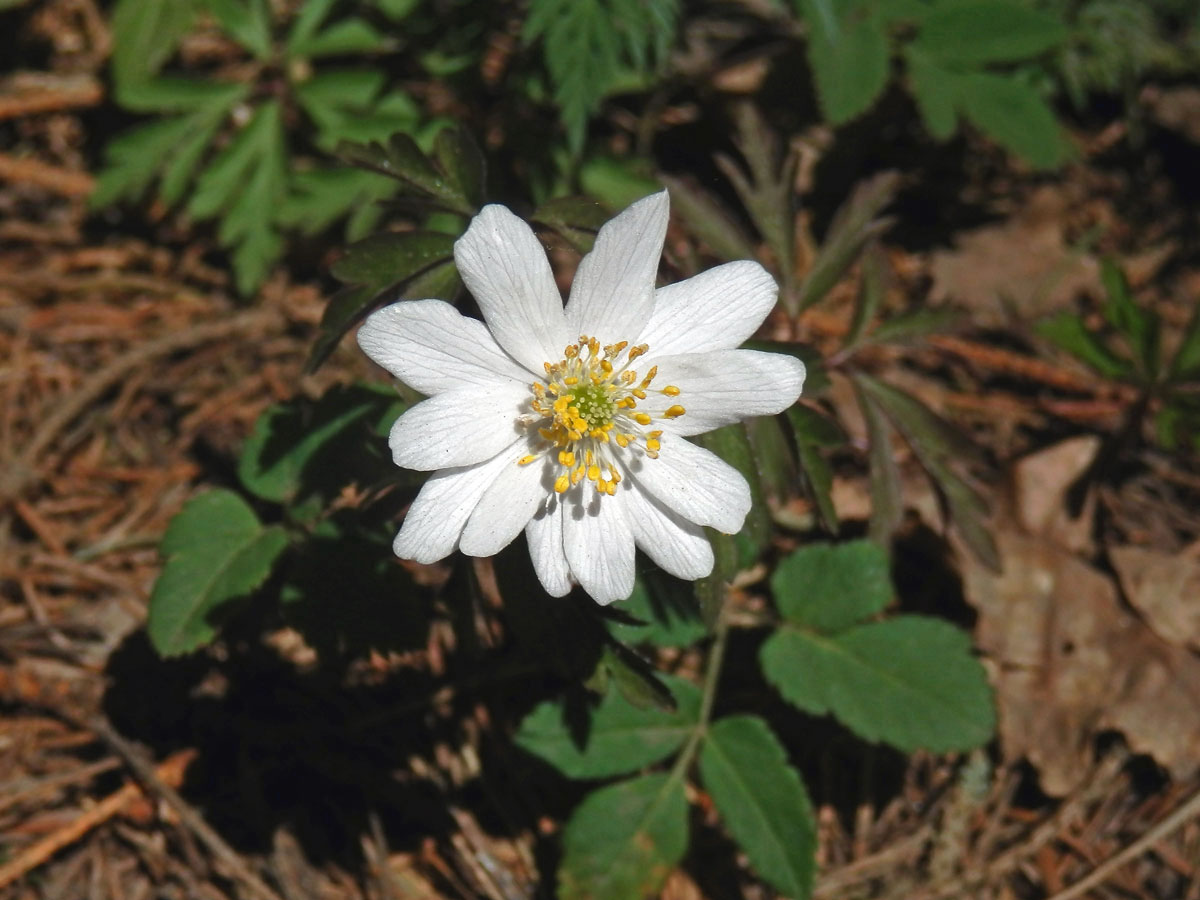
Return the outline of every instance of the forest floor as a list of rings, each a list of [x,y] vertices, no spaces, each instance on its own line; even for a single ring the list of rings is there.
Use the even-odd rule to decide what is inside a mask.
[[[56,45],[51,68],[0,75],[0,898],[367,898],[531,896],[546,870],[541,846],[558,821],[515,830],[498,823],[477,739],[488,727],[485,713],[431,692],[425,704],[440,717],[430,755],[394,760],[446,821],[438,833],[415,834],[396,811],[364,814],[344,846],[325,846],[303,819],[336,816],[324,786],[344,784],[361,748],[337,726],[353,697],[278,671],[260,689],[292,715],[329,718],[313,732],[288,805],[267,834],[237,827],[247,805],[271,802],[220,774],[239,755],[238,724],[256,708],[219,705],[225,687],[153,656],[143,632],[148,594],[161,565],[155,548],[170,518],[201,485],[229,482],[238,447],[268,405],[373,373],[348,340],[316,376],[303,371],[331,283],[279,268],[250,305],[237,300],[211,234],[177,230],[164,209],[150,209],[150,221],[108,221],[87,208],[98,156],[92,128],[105,108],[105,24],[91,0],[62,0],[29,15],[29,39]],[[949,574],[996,686],[1001,721],[996,746],[967,758],[924,755],[878,763],[897,769],[886,790],[855,788],[861,773],[839,771],[857,802],[820,805],[820,898],[1200,898],[1200,460],[1158,449],[1136,432],[1088,490],[1078,517],[1065,513],[1067,495],[1125,428],[1130,392],[1031,342],[1019,324],[1063,308],[1097,319],[1100,251],[1118,254],[1140,301],[1154,305],[1173,333],[1182,332],[1200,296],[1199,138],[1172,109],[1197,98],[1165,87],[1142,97],[1151,131],[1132,152],[1120,119],[1076,134],[1082,158],[1054,175],[1034,175],[1002,160],[966,180],[959,200],[985,213],[919,247],[904,239],[904,202],[884,243],[898,278],[888,298],[897,309],[933,301],[962,308],[968,325],[880,360],[891,376],[972,434],[991,460],[992,528],[1005,568],[999,576],[958,550]],[[939,502],[911,459],[900,458],[909,517],[896,546],[900,579],[929,579],[930,555],[942,554]],[[743,871],[716,888],[705,880],[701,844],[663,892],[669,898],[770,895]],[[840,464],[833,495],[844,520],[863,519],[870,501],[863,467]],[[800,321],[805,336],[819,344],[845,325],[825,306]],[[432,639],[418,666],[438,676],[446,643]],[[387,678],[395,660],[364,659],[364,682]],[[275,742],[292,739],[283,721]]]

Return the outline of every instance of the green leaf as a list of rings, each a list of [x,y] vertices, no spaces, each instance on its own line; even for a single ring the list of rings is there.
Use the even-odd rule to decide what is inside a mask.
[[[679,582],[670,582],[665,579],[651,579],[648,589],[646,575],[636,581],[633,593],[628,599],[614,604],[616,609],[645,623],[641,625],[613,622],[608,629],[615,639],[632,645],[650,644],[656,647],[686,647],[705,637],[707,630],[699,617],[694,598],[688,591],[678,589]]]
[[[370,437],[380,422],[392,423],[404,410],[405,405],[391,388],[384,386],[355,385],[334,387],[315,403],[306,399],[270,407],[259,416],[239,458],[238,477],[247,490],[265,500],[287,504],[316,493],[331,498],[357,475],[363,475],[363,465],[355,466],[355,450],[371,444]]]
[[[272,53],[270,12],[267,6],[266,0],[204,0],[210,11],[225,30],[229,32],[241,45],[247,49],[260,61],[267,61]]]
[[[854,378],[880,406],[914,448],[919,448],[923,457],[931,455],[939,460],[968,462],[980,460],[980,449],[962,432],[936,413],[913,395],[859,372]]]
[[[958,82],[961,76],[953,71],[939,66],[919,54],[910,50],[906,57],[911,91],[925,127],[935,139],[943,141],[953,136],[958,127]]]
[[[764,490],[768,495],[777,499],[785,498],[795,490],[797,474],[794,457],[784,430],[783,419],[777,416],[758,416],[743,422],[757,468],[757,474]]]
[[[600,227],[611,217],[607,209],[601,204],[587,197],[572,196],[551,199],[538,207],[531,216],[531,221],[547,226],[567,240],[577,252],[584,254],[591,250]]]
[[[709,728],[699,759],[700,775],[722,819],[759,874],[777,890],[788,897],[806,898],[811,895],[815,870],[816,822],[806,788],[797,771],[787,763],[787,754],[765,721],[755,716],[743,715],[723,718]]]
[[[204,91],[187,91],[188,100],[178,108],[187,110],[187,114],[157,121],[135,128],[113,139],[106,148],[106,165],[99,175],[96,189],[90,199],[93,208],[100,208],[120,199],[139,199],[157,176],[161,176],[160,194],[164,202],[172,205],[180,199],[195,173],[201,158],[234,105],[242,99],[246,89],[238,85],[208,85]],[[145,83],[141,86],[155,91],[162,86],[158,81]],[[174,109],[169,103],[154,109]]]
[[[332,265],[331,272],[340,282],[372,285],[378,290],[401,283],[419,272],[453,258],[454,236],[438,232],[413,231],[409,232],[385,232],[371,236],[350,246],[344,255]]]
[[[694,591],[700,608],[702,621],[709,630],[714,628],[729,592],[729,584],[739,569],[738,561],[739,555],[737,543],[732,535],[723,534],[707,527],[706,532],[714,553],[714,567],[712,572],[707,576],[694,582]]]
[[[891,537],[903,514],[899,473],[894,458],[891,444],[892,430],[885,417],[876,404],[855,380],[853,384],[857,401],[867,426],[869,470],[869,486],[871,501],[870,538],[885,546],[890,545]]]
[[[718,200],[707,192],[683,180],[660,174],[658,179],[669,189],[672,208],[688,226],[691,232],[713,250],[719,259],[727,261],[755,258],[754,245],[741,227]]]
[[[1179,381],[1193,379],[1200,375],[1200,306],[1197,306],[1188,325],[1170,366],[1170,378],[1175,381]]]
[[[759,658],[765,676],[788,701],[814,716],[830,713],[865,740],[885,742],[905,751],[925,749],[935,752],[970,749],[986,743],[993,735],[994,717],[991,693],[983,666],[972,656],[969,638],[964,632],[941,620],[916,616],[901,616],[887,621],[856,626],[832,636],[823,636],[789,627],[782,628],[764,642]]]
[[[336,22],[317,34],[300,40],[289,41],[288,54],[291,58],[305,58],[310,59],[334,56],[371,54],[387,49],[389,42],[387,38],[366,20],[356,17],[349,17]]]
[[[771,587],[777,606],[789,622],[825,633],[837,632],[883,611],[893,599],[889,560],[886,551],[873,541],[856,540],[842,544],[814,543],[800,548],[782,560],[771,578]]]
[[[286,533],[278,526],[264,527],[249,506],[234,492],[215,489],[192,498],[171,521],[159,549],[166,562],[150,596],[147,626],[149,636],[159,655],[170,656],[190,652],[210,642],[217,635],[210,616],[228,602],[249,595],[265,581],[288,542]]]
[[[981,495],[951,468],[951,462],[978,460],[979,450],[965,436],[912,395],[862,374],[857,374],[854,381],[888,417],[912,448],[917,458],[948,505],[952,519],[970,548],[990,568],[998,572],[1001,565],[998,550],[987,524],[988,505]]]
[[[854,347],[861,341],[883,302],[886,290],[887,265],[884,251],[876,244],[870,244],[865,250],[862,256],[862,273],[854,310],[854,316],[843,346],[844,351]]]
[[[863,113],[873,105],[887,83],[889,72],[889,48],[882,24],[861,9],[850,8],[837,18],[821,12],[829,8],[823,3],[810,0],[803,4],[809,29],[808,59],[812,69],[818,98],[824,117],[833,125],[843,124]]]
[[[678,706],[673,694],[658,672],[643,656],[606,634],[600,659],[586,686],[598,692],[607,692],[609,684],[614,684],[626,702],[638,709],[674,713]]]
[[[851,195],[838,210],[826,234],[816,258],[800,287],[797,309],[801,311],[822,300],[841,279],[858,258],[866,244],[890,227],[892,220],[888,218],[879,218],[879,214],[892,200],[899,185],[899,176],[894,172],[886,172],[874,176],[858,184]]]
[[[656,894],[687,849],[687,804],[681,780],[666,774],[651,774],[599,789],[588,796],[573,813],[563,832],[563,858],[558,874],[560,900],[632,900]]]
[[[195,0],[119,0],[113,5],[111,14],[112,44],[113,51],[111,63],[114,81],[121,84],[147,80],[156,75],[163,65],[173,54],[194,20],[196,9]]]
[[[299,173],[291,179],[289,192],[275,216],[276,223],[285,228],[293,228],[304,234],[318,234],[334,223],[352,213],[362,214],[364,208],[378,207],[381,202],[395,193],[398,185],[373,173],[351,168],[340,167]],[[365,219],[370,221],[378,215]]]
[[[369,109],[385,84],[386,77],[382,71],[355,70],[336,70],[320,73],[296,86],[294,95],[320,130],[330,132],[340,131],[344,122],[348,117],[361,114]]]
[[[387,140],[386,144],[375,141],[366,144],[343,141],[337,146],[337,154],[348,163],[400,180],[412,190],[443,210],[470,216],[477,211],[470,199],[464,195],[462,188],[448,179],[445,172],[439,169],[420,149],[412,137],[404,133],[395,133]]]
[[[435,163],[455,189],[474,208],[478,208],[482,203],[484,197],[486,165],[482,152],[467,128],[461,125],[442,129],[435,138],[432,153]]]
[[[630,66],[636,75],[663,58],[675,33],[679,7],[678,0],[532,0],[522,36],[528,43],[543,37],[542,47],[556,102],[561,109],[571,151],[577,155],[583,147],[587,121],[605,95],[617,86]]]
[[[261,106],[243,129],[200,177],[188,208],[199,219],[221,216],[218,236],[224,246],[234,248],[233,260],[238,290],[244,295],[250,294],[264,280],[269,268],[283,251],[283,241],[275,226],[273,214],[280,206],[287,192],[287,168],[281,109],[277,101],[269,101]]]
[[[741,473],[749,486],[752,500],[752,505],[741,530],[737,534],[741,551],[740,567],[749,567],[762,552],[770,541],[772,526],[769,510],[758,471],[758,466],[744,426],[739,422],[693,437],[696,443],[714,453]]]
[[[918,308],[894,316],[880,323],[868,336],[867,342],[875,344],[900,343],[919,339],[945,331],[963,317],[957,310],[946,308]]]
[[[1064,312],[1036,324],[1035,329],[1038,334],[1073,355],[1105,377],[1110,378],[1123,378],[1133,375],[1133,367],[1130,361],[1119,357],[1102,342],[1098,335],[1088,330],[1079,316],[1069,312]]]
[[[1068,37],[1068,31],[1058,17],[1010,0],[967,0],[958,2],[940,4],[936,12],[924,18],[913,48],[935,62],[952,66],[978,66],[990,63],[1015,62],[1038,55],[1056,47]]]
[[[961,77],[959,84],[959,98],[961,113],[977,128],[1009,150],[1021,156],[1037,168],[1051,168],[1060,165],[1070,153],[1053,111],[1035,89],[1016,77],[982,72],[974,72]]]
[[[386,15],[390,18],[396,21],[406,17],[414,11],[420,4],[422,0],[375,0],[376,6]]]
[[[453,257],[447,258],[418,271],[405,281],[381,286],[377,284],[352,286],[340,291],[331,299],[324,312],[319,328],[319,334],[306,365],[306,371],[313,372],[327,359],[345,334],[375,308],[388,300],[399,300],[401,293],[411,299],[437,299],[452,300],[460,289],[461,283]]]
[[[580,166],[578,178],[581,188],[588,196],[597,199],[613,211],[619,211],[636,201],[661,190],[661,186],[653,175],[644,160],[633,158],[615,158],[609,155],[598,154],[589,156]]]
[[[205,81],[197,79],[168,76],[161,76],[150,80],[137,81],[117,86],[117,100],[124,107],[132,111],[145,113],[160,112],[185,112],[216,109],[226,111],[246,97],[251,90],[247,85]]]
[[[792,299],[795,243],[795,174],[799,159],[798,154],[792,151],[781,151],[779,135],[763,117],[754,105],[748,103],[734,107],[735,122],[737,129],[735,143],[745,162],[747,172],[727,156],[719,155],[714,159],[737,193],[752,221],[775,256],[782,279],[782,301],[792,314],[797,312]]]
[[[844,433],[835,421],[802,404],[795,404],[785,412],[796,440],[797,452],[806,490],[825,529],[831,533],[836,533],[838,529],[838,519],[831,495],[833,475],[828,462],[820,452],[821,448],[844,446],[846,439]]]
[[[1101,276],[1106,295],[1102,310],[1109,324],[1126,338],[1133,352],[1133,357],[1145,379],[1150,382],[1157,378],[1159,366],[1160,323],[1152,311],[1140,307],[1134,299],[1124,273],[1114,260],[1106,258],[1102,264]]]
[[[580,779],[607,777],[636,771],[666,758],[675,752],[693,732],[699,720],[700,692],[696,686],[678,677],[662,676],[670,687],[677,703],[677,712],[670,713],[654,708],[640,708],[629,703],[619,691],[611,686],[602,700],[592,711],[585,741],[581,747],[566,720],[566,708],[562,702],[542,702],[523,720],[514,738],[517,745],[547,761],[568,777]]]

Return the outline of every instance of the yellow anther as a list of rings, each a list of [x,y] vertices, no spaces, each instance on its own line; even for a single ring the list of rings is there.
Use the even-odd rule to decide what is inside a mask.
[[[600,472],[599,466],[593,464],[588,466],[587,471],[587,476],[589,480],[594,481],[598,479]]]
[[[630,349],[628,356],[630,362],[645,354],[649,349],[648,345],[644,344],[640,344]]]
[[[653,421],[651,416],[645,413],[639,413],[634,416],[635,421],[644,426],[649,424]],[[680,412],[682,415],[682,408],[680,408]]]
[[[680,395],[680,390],[677,386],[671,385],[667,385],[662,389],[662,393],[668,396],[674,397]]]
[[[667,418],[673,419],[684,415],[686,411],[683,406],[677,404],[672,406],[665,411],[664,416]]]
[[[565,492],[571,485],[571,480],[565,473],[556,479],[554,487],[556,492],[560,494]]]
[[[661,447],[661,443],[656,439],[647,439],[646,444],[646,450],[651,451],[657,452]]]
[[[622,433],[623,434],[617,434],[615,439],[617,444],[623,449],[628,447],[631,440],[630,436]]]
[[[579,381],[578,377],[574,376],[568,376],[563,379],[564,383],[569,386],[577,385]]]
[[[533,462],[537,457],[534,455],[525,455],[518,460],[518,464],[522,466],[528,465],[528,464]]]
[[[558,460],[561,465],[568,468],[574,465],[575,461],[575,455],[573,452],[565,450],[561,450],[558,455]]]
[[[548,441],[555,441],[555,432],[551,429],[543,428],[539,428],[539,435]]]
[[[583,466],[581,466],[572,471],[570,478],[571,485],[577,484],[584,477],[585,471]]]
[[[637,398],[643,400],[645,399],[647,395],[645,390],[641,388],[634,388],[636,389],[631,389],[630,393]]]

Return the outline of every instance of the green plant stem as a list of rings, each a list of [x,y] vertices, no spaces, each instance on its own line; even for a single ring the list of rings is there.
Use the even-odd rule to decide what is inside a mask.
[[[715,625],[713,642],[708,656],[702,692],[699,720],[687,743],[673,765],[668,783],[682,779],[706,735],[715,699],[716,691],[723,665],[730,628],[727,612],[727,604],[723,604]]]

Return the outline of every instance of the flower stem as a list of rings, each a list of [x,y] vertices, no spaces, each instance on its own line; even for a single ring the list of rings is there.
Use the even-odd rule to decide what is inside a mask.
[[[670,781],[682,779],[706,735],[711,716],[724,659],[730,628],[727,612],[728,607],[727,603],[723,603],[715,624],[713,641],[708,654],[702,690],[702,696],[699,719],[683,750],[676,759],[670,774]]]

